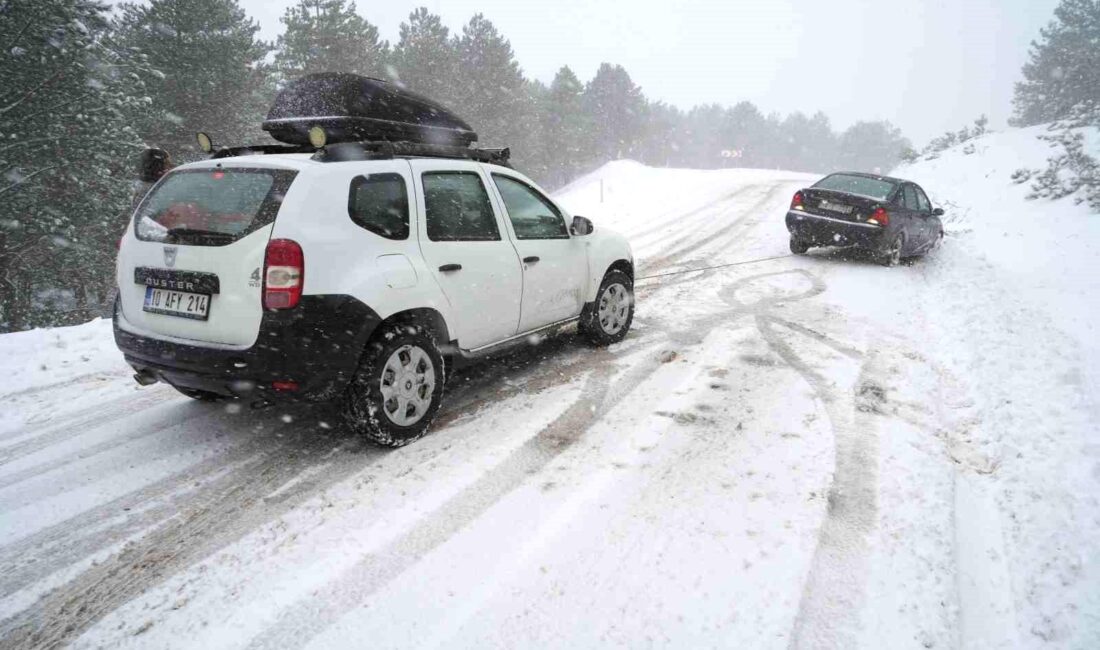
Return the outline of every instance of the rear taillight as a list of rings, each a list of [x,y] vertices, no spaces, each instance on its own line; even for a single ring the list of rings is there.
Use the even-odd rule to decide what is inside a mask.
[[[791,202],[790,209],[803,209],[803,195],[801,191],[797,191],[793,196]]]
[[[268,242],[265,254],[263,281],[263,308],[271,310],[295,308],[301,297],[304,279],[304,257],[300,244],[288,239],[273,239]]]
[[[884,227],[889,225],[889,215],[885,209],[886,208],[878,207],[867,220],[868,223]]]

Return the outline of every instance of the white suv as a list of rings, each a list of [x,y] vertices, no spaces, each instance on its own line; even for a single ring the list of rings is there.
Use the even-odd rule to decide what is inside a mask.
[[[230,397],[286,398],[313,401],[341,400],[349,426],[380,443],[399,447],[423,435],[439,407],[448,366],[456,357],[475,358],[576,321],[581,334],[598,346],[617,342],[626,335],[633,317],[633,256],[625,238],[568,214],[527,178],[501,163],[507,158],[471,148],[469,155],[402,154],[399,146],[356,150],[354,155],[274,153],[223,151],[211,159],[182,166],[166,175],[140,204],[120,246],[117,268],[118,296],[114,320],[115,339],[141,384],[164,381],[197,400]]]

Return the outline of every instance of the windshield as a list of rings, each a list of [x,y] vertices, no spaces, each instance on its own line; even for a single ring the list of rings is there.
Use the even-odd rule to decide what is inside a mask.
[[[833,174],[815,183],[812,187],[820,189],[831,190],[872,198],[878,200],[886,200],[894,190],[895,184],[888,181],[862,176],[843,174]]]
[[[140,205],[135,214],[135,229],[137,237],[142,240],[197,245],[219,245],[229,243],[272,220],[287,186],[295,172],[284,170],[254,169],[204,169],[179,171],[171,174],[158,184]]]

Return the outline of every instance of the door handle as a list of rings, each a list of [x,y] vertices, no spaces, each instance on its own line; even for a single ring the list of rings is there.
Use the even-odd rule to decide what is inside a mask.
[[[537,256],[529,256],[522,259],[525,264],[532,264],[538,262],[541,258]]]
[[[441,272],[448,272],[457,271],[462,269],[462,264],[451,263],[440,266],[438,270]]]

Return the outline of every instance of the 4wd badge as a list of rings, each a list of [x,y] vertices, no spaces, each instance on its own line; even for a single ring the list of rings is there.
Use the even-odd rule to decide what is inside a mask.
[[[163,248],[164,256],[164,262],[167,267],[174,267],[176,260],[178,248],[176,247],[167,246]]]
[[[260,269],[257,267],[252,273],[250,277],[249,286],[252,287],[259,287],[261,284]]]

